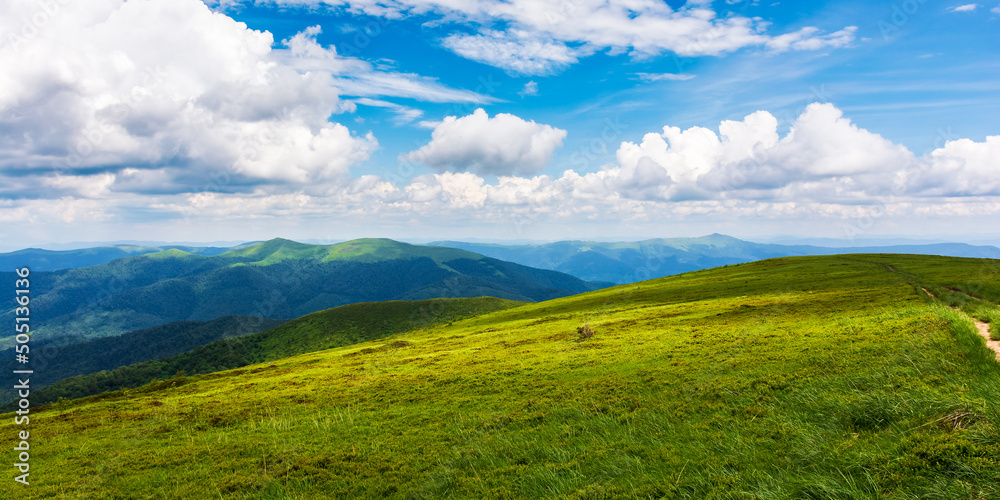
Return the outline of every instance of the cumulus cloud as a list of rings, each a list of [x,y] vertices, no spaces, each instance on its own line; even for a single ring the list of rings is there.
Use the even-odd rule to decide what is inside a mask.
[[[944,146],[933,151],[921,159],[920,168],[908,171],[906,176],[912,189],[922,194],[934,196],[979,196],[983,195],[1000,196],[1000,136],[988,136],[984,142],[976,142],[969,139],[960,139],[946,142]]]
[[[784,138],[777,133],[777,120],[770,112],[758,111],[739,121],[723,121],[717,129],[664,127],[662,132],[646,134],[639,143],[623,142],[614,162],[595,172],[583,173],[567,170],[557,177],[546,175],[501,175],[492,185],[476,172],[446,172],[421,176],[384,199],[392,199],[395,208],[412,213],[446,213],[450,208],[465,214],[475,213],[478,220],[494,220],[504,217],[522,223],[540,218],[577,221],[598,218],[647,221],[693,217],[816,218],[850,220],[873,215],[914,216],[976,215],[995,210],[1000,189],[1000,136],[989,136],[983,143],[962,139],[950,142],[919,159],[904,147],[857,126],[832,104],[813,104],[805,108]]]
[[[453,34],[443,39],[443,45],[461,56],[503,69],[513,74],[530,75],[549,74],[599,50],[616,54],[628,52],[640,57],[670,52],[683,56],[714,56],[748,47],[766,47],[772,50],[815,50],[847,46],[854,41],[857,28],[850,26],[825,34],[817,27],[806,27],[792,33],[775,36],[766,35],[768,23],[758,18],[749,18],[731,13],[721,16],[710,8],[712,2],[689,2],[683,7],[674,10],[665,2],[651,1],[609,2],[605,0],[576,0],[572,2],[540,2],[533,0],[474,0],[459,2],[447,0],[273,0],[280,5],[313,7],[323,5],[386,18],[401,18],[409,16],[437,16],[444,21],[466,25],[472,32]],[[224,4],[245,3],[239,0],[227,0]]]
[[[90,196],[114,191],[165,192],[239,189],[259,183],[303,184],[335,180],[349,174],[349,167],[367,159],[378,144],[372,133],[354,133],[342,124],[328,121],[333,115],[354,110],[355,103],[341,95],[362,96],[370,106],[382,103],[408,120],[420,116],[415,110],[372,98],[397,96],[437,102],[489,103],[491,98],[444,86],[432,78],[379,70],[363,60],[341,56],[315,42],[320,27],[310,27],[288,39],[276,50],[271,33],[255,31],[196,0],[101,1],[53,3],[54,12],[42,11],[39,3],[20,1],[0,4],[0,124],[0,175],[20,180],[27,193],[44,188],[58,192],[73,191]],[[28,178],[60,171],[55,179]]]
[[[561,146],[567,132],[552,126],[524,120],[512,114],[500,113],[491,118],[480,107],[473,114],[462,117],[448,116],[433,129],[431,141],[422,147],[402,156],[403,161],[416,161],[439,170],[454,170],[475,172],[481,175],[528,175],[536,173],[546,167],[556,149]]]
[[[882,170],[887,167],[907,167],[914,157],[905,147],[895,144],[879,135],[860,128],[844,117],[842,112],[831,104],[811,104],[797,119],[787,137],[772,150],[771,161],[785,166],[787,170],[803,172],[806,176],[821,177],[853,175]]]
[[[646,198],[654,194],[656,198],[667,200],[704,199],[723,197],[837,199],[860,196],[891,188],[901,172],[914,166],[917,160],[907,149],[859,127],[843,116],[840,110],[829,104],[812,104],[803,111],[784,138],[778,138],[776,117],[765,111],[755,112],[739,122],[725,121],[720,124],[719,133],[699,126],[684,130],[674,127],[664,127],[663,132],[647,134],[639,145],[625,141],[617,152],[618,164],[605,168],[609,181],[626,194],[632,186],[642,186],[636,197]]]

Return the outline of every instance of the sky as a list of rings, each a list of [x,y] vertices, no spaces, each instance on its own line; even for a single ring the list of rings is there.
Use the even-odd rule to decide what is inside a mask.
[[[722,233],[757,240],[784,235],[845,239],[897,236],[974,242],[1000,239],[1000,2],[972,3],[925,0],[776,2],[744,0],[692,1],[508,0],[91,0],[10,0],[0,4],[0,250],[97,241],[253,241],[276,237],[329,242],[354,238],[532,240],[658,238]]]

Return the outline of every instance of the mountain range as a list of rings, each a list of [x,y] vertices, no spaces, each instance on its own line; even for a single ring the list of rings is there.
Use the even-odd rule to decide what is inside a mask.
[[[562,272],[586,280],[628,283],[719,266],[737,264],[778,257],[859,253],[913,254],[979,258],[1000,258],[1000,248],[989,246],[976,246],[960,243],[897,245],[857,247],[827,247],[807,245],[788,245],[755,243],[719,234],[693,238],[652,239],[634,242],[563,241],[544,244],[509,245],[455,241],[436,241],[429,245],[463,249],[491,257],[530,266]]]
[[[602,288],[610,283],[590,283],[560,272],[532,268],[457,249],[406,244],[386,239],[360,239],[334,245],[308,245],[279,238],[210,255],[191,253],[178,248],[118,259],[92,266],[56,271],[31,272],[32,308],[32,331],[41,339],[63,345],[97,337],[111,336],[177,321],[206,321],[229,315],[256,316],[277,319],[290,319],[321,310],[356,302],[487,296],[520,301],[540,301]],[[13,322],[13,307],[0,314],[0,320]],[[14,284],[14,272],[0,273],[3,282]]]
[[[863,246],[846,245],[842,240],[813,238],[808,244],[757,243],[719,234],[693,238],[661,238],[630,242],[587,241],[577,240],[546,243],[512,243],[506,244],[448,240],[430,242],[426,245],[463,249],[489,257],[532,267],[559,271],[586,280],[625,283],[723,265],[728,265],[784,256],[833,255],[852,253],[881,253],[934,255],[976,258],[1000,258],[1000,247],[959,243],[923,243],[901,239],[878,239],[858,240]],[[28,265],[34,271],[51,271],[97,265],[123,257],[143,255],[174,249],[200,255],[217,255],[228,251],[257,245],[262,242],[251,242],[229,248],[168,245],[115,245],[67,250],[27,249],[0,254],[0,269],[6,270]]]

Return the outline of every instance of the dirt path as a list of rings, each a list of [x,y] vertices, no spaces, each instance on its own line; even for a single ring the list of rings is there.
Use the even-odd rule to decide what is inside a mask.
[[[989,333],[989,325],[983,322],[973,320],[977,328],[979,333],[986,341],[986,345],[991,349],[996,352],[997,356],[997,360],[1000,361],[1000,341],[991,340]]]
[[[985,339],[987,347],[994,351],[996,354],[997,360],[1000,361],[1000,341],[991,340],[989,333],[989,324],[982,322],[970,317],[978,331],[979,335]],[[922,288],[923,291],[936,300],[937,300],[937,297],[926,289]],[[958,308],[951,307],[952,309],[958,311]]]

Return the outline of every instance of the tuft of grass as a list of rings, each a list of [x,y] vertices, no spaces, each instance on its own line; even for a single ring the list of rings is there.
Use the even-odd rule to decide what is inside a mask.
[[[595,330],[587,323],[585,323],[581,326],[577,327],[577,332],[578,340],[582,341],[590,338],[594,336]]]

